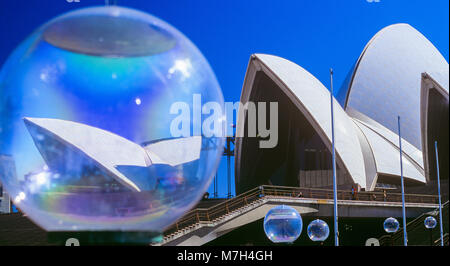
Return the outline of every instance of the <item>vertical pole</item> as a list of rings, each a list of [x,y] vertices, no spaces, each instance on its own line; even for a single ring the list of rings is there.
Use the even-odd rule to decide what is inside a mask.
[[[438,152],[437,141],[435,141],[435,152],[436,156],[437,172],[438,191],[439,207],[439,216],[440,230],[440,234],[441,246],[444,246],[443,233],[442,213],[441,195],[440,188],[440,178],[439,167]]]
[[[215,176],[214,175],[213,186],[213,191],[214,189],[213,196],[215,198],[217,198],[217,184],[218,174],[218,170]]]
[[[331,87],[330,91],[331,109],[331,118],[332,140],[332,161],[333,173],[333,177],[334,209],[334,226],[335,242],[335,246],[339,246],[339,241],[338,220],[337,195],[337,190],[336,171],[335,150],[334,126],[334,119],[333,100],[334,96],[333,95],[333,71],[334,70],[330,69],[330,79]]]
[[[215,179],[216,184],[215,197],[218,198],[218,190],[219,188],[218,184],[219,180],[219,174],[217,171],[216,176],[216,181]]]
[[[226,142],[227,140],[227,174],[228,190],[228,194],[227,198],[231,198],[231,168],[230,164],[231,148],[231,141],[230,137],[227,137]]]
[[[402,205],[403,225],[404,245],[405,246],[407,246],[407,229],[406,218],[405,203],[404,184],[403,170],[402,157],[402,143],[401,139],[400,120],[400,116],[398,116],[398,132],[399,138],[400,158],[400,163],[401,179],[401,183],[402,201]]]
[[[228,178],[227,176],[228,180],[228,198],[231,198],[232,194],[231,196],[231,175],[230,171],[231,173],[230,162],[230,156],[227,156],[227,161],[228,167],[227,172]]]

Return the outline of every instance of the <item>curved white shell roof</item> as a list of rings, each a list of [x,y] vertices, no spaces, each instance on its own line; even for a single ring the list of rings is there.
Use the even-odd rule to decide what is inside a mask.
[[[394,145],[371,128],[367,126],[359,121],[355,120],[355,122],[364,134],[368,141],[375,160],[377,174],[382,174],[396,176],[400,176],[400,162],[399,149]],[[402,157],[404,177],[409,178],[416,181],[425,182],[425,176],[419,167],[407,156],[403,153]],[[401,144],[405,144],[403,140]]]
[[[294,63],[285,59],[275,56],[263,54],[254,54],[246,74],[253,72],[252,67],[254,67],[265,72],[270,78],[276,82],[286,95],[292,99],[292,101],[305,116],[324,141],[327,146],[331,148],[331,116],[330,93],[324,85],[306,70]],[[336,153],[341,159],[345,167],[355,182],[361,185],[361,187],[366,187],[366,179],[363,156],[361,151],[357,134],[351,120],[336,100],[333,97],[335,112],[335,131]],[[244,86],[241,99],[244,104],[249,100],[250,91],[252,86]],[[246,152],[237,147],[237,153],[236,160],[239,160],[239,152]],[[238,121],[238,127],[242,126]]]
[[[38,127],[49,133],[48,137],[59,139],[63,145],[74,147],[80,151],[87,157],[93,160],[99,165],[108,171],[116,180],[132,190],[141,191],[137,184],[136,184],[116,168],[116,166],[130,166],[147,167],[153,164],[165,164],[173,166],[189,162],[198,159],[200,155],[201,143],[201,136],[195,136],[187,138],[173,139],[165,140],[150,144],[144,147],[120,136],[105,130],[80,123],[60,119],[40,118],[23,118],[26,124],[30,129]],[[48,160],[54,160],[53,156],[47,156],[44,150],[40,152]],[[43,136],[31,134],[35,141],[39,141]],[[40,147],[45,149],[48,147]]]
[[[353,120],[359,122],[379,135],[388,142],[399,150],[399,140],[398,135],[394,133],[385,127],[373,120],[367,117],[353,109],[350,108],[345,111],[351,116]],[[418,149],[413,145],[408,142],[402,138],[402,151],[418,166],[423,170],[423,156],[422,151]]]
[[[421,82],[423,73],[432,77],[434,82],[441,87],[444,94],[448,96],[449,86],[449,65],[439,51],[423,35],[408,24],[394,24],[379,31],[368,43],[358,59],[339,94],[339,98],[345,111],[337,105],[335,113],[336,123],[336,152],[355,182],[369,190],[375,187],[377,175],[400,176],[400,171],[397,116],[401,116],[401,124],[404,171],[404,176],[414,181],[425,182],[424,159],[422,143],[425,133],[421,127],[421,107]],[[244,104],[250,98],[254,76],[257,71],[264,71],[294,103],[305,116],[326,144],[330,145],[331,133],[329,92],[320,82],[304,69],[289,61],[275,56],[258,54],[253,55],[248,67],[241,98]],[[239,177],[239,155],[242,151],[238,140],[236,148],[236,172]]]
[[[425,72],[429,74],[448,91],[449,85],[449,65],[437,49],[423,35],[408,24],[394,24],[383,29],[374,36],[367,45],[357,62],[348,88],[342,88],[347,90],[344,104],[345,110],[349,107],[355,109],[386,127],[393,132],[397,132],[397,116],[401,115],[402,127],[402,137],[421,151],[420,103],[421,74]]]
[[[424,168],[425,172],[425,176],[429,181],[430,177],[430,168],[435,166],[430,165],[430,153],[429,148],[427,144],[430,140],[428,134],[428,124],[429,114],[428,113],[430,109],[429,94],[431,90],[435,90],[446,100],[448,106],[449,97],[449,93],[448,88],[446,89],[444,88],[438,83],[427,73],[422,73],[421,94],[421,118],[422,144],[423,142],[422,148],[424,156],[423,161]],[[443,121],[446,122],[448,123],[448,121]]]

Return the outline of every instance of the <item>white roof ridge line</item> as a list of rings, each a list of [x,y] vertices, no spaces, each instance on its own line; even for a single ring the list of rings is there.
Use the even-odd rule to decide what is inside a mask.
[[[369,126],[364,122],[356,118],[351,118],[356,120],[364,126],[382,138],[388,143],[392,145],[396,150],[400,151],[400,148],[394,143],[378,132]],[[402,155],[412,163],[416,168],[419,171],[424,175],[424,169],[410,156],[407,152],[403,150],[402,153]],[[402,137],[402,142],[405,142],[414,147],[413,145],[403,138]]]

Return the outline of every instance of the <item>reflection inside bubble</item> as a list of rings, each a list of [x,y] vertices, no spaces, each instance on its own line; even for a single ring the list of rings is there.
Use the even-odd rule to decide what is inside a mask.
[[[191,107],[194,95],[201,95],[203,101],[223,104],[222,94],[214,74],[205,58],[187,38],[171,26],[155,17],[135,10],[115,6],[80,9],[61,16],[42,26],[20,45],[8,59],[0,73],[0,179],[16,205],[38,224],[49,231],[88,230],[162,231],[178,219],[200,199],[212,179],[222,152],[223,139],[218,137],[205,137],[200,134],[182,137],[171,134],[171,123],[175,116],[170,111],[173,102],[183,102]],[[188,121],[191,128],[195,126],[193,121]]]
[[[266,235],[272,242],[277,243],[291,243],[295,241],[300,235],[302,230],[302,219],[300,215],[294,208],[285,205],[281,205],[271,209],[266,215],[264,221],[264,230]]]

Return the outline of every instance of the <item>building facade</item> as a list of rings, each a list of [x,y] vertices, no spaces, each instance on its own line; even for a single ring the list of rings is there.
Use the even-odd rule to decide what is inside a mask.
[[[11,211],[11,201],[10,197],[8,193],[4,188],[2,183],[0,180],[0,213],[10,213]],[[9,156],[0,155],[0,175],[9,175],[13,169],[15,171],[13,162]]]
[[[400,183],[400,162],[397,117],[401,117],[403,173],[407,187],[420,186],[436,178],[434,148],[434,141],[438,141],[440,161],[448,163],[448,107],[449,65],[436,48],[419,32],[407,24],[396,24],[384,28],[371,39],[354,65],[334,101],[336,162],[339,189],[349,188],[355,185],[366,190],[373,190],[377,188],[396,188]],[[326,87],[310,73],[296,64],[280,57],[256,53],[250,59],[241,96],[241,102],[278,102],[278,145],[271,149],[263,149],[258,146],[259,138],[237,137],[235,146],[236,191],[240,193],[262,184],[309,187],[332,187],[331,144],[331,118],[330,93]],[[247,131],[247,109],[238,121],[238,130]],[[448,164],[441,167],[441,178],[448,179]]]

